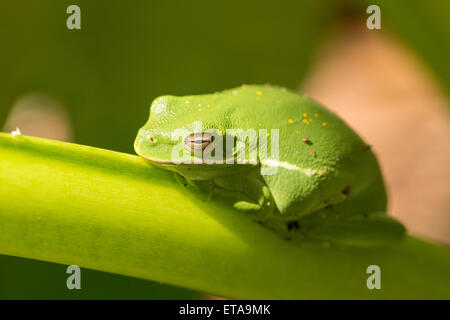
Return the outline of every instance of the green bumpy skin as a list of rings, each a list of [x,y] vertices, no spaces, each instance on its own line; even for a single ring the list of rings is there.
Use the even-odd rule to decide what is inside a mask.
[[[163,96],[154,100],[151,106],[149,121],[139,130],[135,143],[135,151],[152,164],[177,173],[179,179],[208,195],[208,199],[218,200],[239,210],[251,214],[254,219],[286,236],[344,246],[369,247],[390,244],[402,238],[406,231],[401,224],[385,215],[387,199],[381,172],[375,156],[368,145],[348,126],[334,114],[312,99],[279,87],[251,85],[244,85],[220,93],[181,97]],[[200,121],[203,133],[216,128],[224,137],[227,129],[267,129],[267,154],[257,152],[257,163],[229,164],[207,164],[202,162],[187,164],[174,163],[172,156],[174,147],[183,143],[188,135],[200,132],[193,124]],[[270,135],[272,129],[278,129],[279,139],[278,156],[275,160],[270,153],[272,141]],[[261,168],[275,168],[277,173],[270,175],[261,175]],[[183,129],[186,135],[173,138],[173,132]],[[191,153],[189,157],[199,160],[198,154]]]

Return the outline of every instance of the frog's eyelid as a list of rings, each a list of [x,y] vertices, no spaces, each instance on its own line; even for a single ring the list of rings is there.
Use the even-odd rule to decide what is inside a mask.
[[[202,132],[200,133],[195,133],[191,134],[185,138],[185,144],[191,148],[192,149],[197,150],[199,149],[204,150],[208,145],[214,141],[214,136],[211,134],[206,132]]]

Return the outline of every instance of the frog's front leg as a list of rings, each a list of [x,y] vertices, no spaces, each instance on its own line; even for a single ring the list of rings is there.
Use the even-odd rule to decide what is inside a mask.
[[[254,213],[256,214],[258,220],[264,220],[270,217],[275,207],[275,203],[269,190],[264,181],[257,176],[250,173],[243,173],[229,176],[217,177],[206,182],[203,182],[203,189],[205,189],[205,183],[210,185],[206,187],[209,194],[208,198],[212,198],[214,200],[225,201],[230,204],[236,209],[240,211]]]

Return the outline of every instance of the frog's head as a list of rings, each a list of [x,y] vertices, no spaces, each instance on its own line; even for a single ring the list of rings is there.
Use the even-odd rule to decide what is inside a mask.
[[[237,163],[235,148],[229,148],[230,145],[235,146],[237,137],[230,137],[225,130],[233,127],[233,122],[230,116],[232,112],[227,103],[222,100],[219,95],[211,94],[208,95],[179,97],[171,96],[163,96],[154,100],[150,108],[150,115],[148,121],[139,131],[134,144],[136,153],[146,159],[152,164],[165,169],[175,171],[188,178],[201,180],[221,175],[226,175],[251,169],[257,164],[256,159]]]

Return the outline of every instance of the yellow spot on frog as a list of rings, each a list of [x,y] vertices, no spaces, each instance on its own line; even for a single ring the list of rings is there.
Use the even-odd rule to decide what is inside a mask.
[[[209,104],[206,105],[208,109],[210,107],[212,106]]]
[[[320,114],[316,113],[313,115],[317,118],[320,116],[318,115]]]
[[[267,136],[270,136],[270,133],[267,133]]]
[[[307,123],[309,121],[307,119],[303,119],[302,121],[303,123]]]
[[[190,102],[191,101],[187,100],[186,99],[185,104],[189,104]]]
[[[322,122],[322,126],[325,126],[323,127],[327,126],[327,123],[326,122]]]
[[[259,100],[260,100],[260,97],[257,97],[254,99]]]
[[[307,113],[303,113],[303,116],[306,117],[309,115]]]
[[[297,135],[299,132],[299,130],[296,130]]]
[[[287,121],[291,124],[294,122],[292,121],[294,120],[290,119]]]
[[[311,118],[309,118],[309,122],[312,122],[314,120]]]
[[[258,123],[258,126],[262,126],[262,123]]]
[[[262,91],[258,90],[257,92],[256,90],[256,94],[259,96],[263,95],[262,94]]]
[[[203,110],[199,109],[197,110],[200,112]]]

